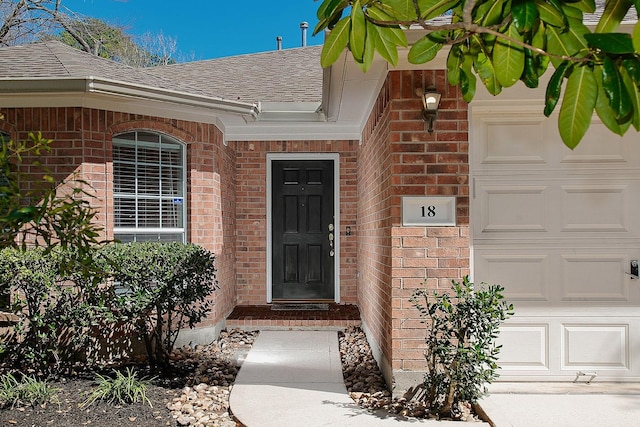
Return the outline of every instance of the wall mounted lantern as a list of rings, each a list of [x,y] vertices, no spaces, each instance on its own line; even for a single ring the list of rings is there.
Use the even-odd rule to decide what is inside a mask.
[[[424,90],[420,88],[416,91],[421,98],[423,106],[422,112],[423,120],[428,123],[428,132],[431,133],[433,132],[433,124],[437,116],[439,106],[441,98],[441,94],[433,88]]]

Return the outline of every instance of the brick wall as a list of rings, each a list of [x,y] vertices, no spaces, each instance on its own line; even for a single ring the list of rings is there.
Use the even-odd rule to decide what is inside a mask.
[[[146,130],[167,134],[185,143],[187,148],[187,186],[188,190],[187,213],[188,240],[216,253],[216,263],[220,288],[212,297],[215,301],[214,311],[203,325],[216,324],[235,307],[235,201],[234,154],[232,149],[223,146],[221,133],[215,126],[191,122],[77,107],[73,108],[20,108],[0,110],[4,117],[0,122],[0,129],[21,140],[26,139],[29,132],[42,131],[43,136],[54,140],[52,152],[44,157],[44,164],[59,181],[76,172],[91,185],[96,197],[90,202],[98,211],[97,219],[105,228],[105,238],[113,238],[113,201],[111,143],[113,135],[136,130]]]
[[[358,225],[359,229],[358,244],[358,302],[363,322],[370,335],[369,339],[374,345],[374,352],[378,346],[385,360],[378,360],[381,365],[388,364],[392,359],[391,329],[392,325],[392,293],[391,282],[392,272],[390,199],[391,193],[391,152],[389,144],[391,111],[390,83],[388,79],[378,97],[372,113],[365,127],[363,138],[363,143],[358,152]]]
[[[340,153],[340,216],[341,220],[340,299],[341,303],[356,304],[356,251],[355,242],[358,231],[356,227],[356,153],[357,141],[242,141],[229,143],[236,149],[237,206],[237,288],[239,305],[260,305],[266,303],[267,290],[266,270],[267,230],[266,217],[267,153]],[[351,229],[352,236],[345,236],[344,231],[348,225]]]
[[[365,129],[363,145],[359,153],[359,190],[361,199],[358,211],[362,238],[359,243],[358,268],[362,275],[359,292],[359,302],[364,322],[368,325],[393,371],[424,369],[424,327],[409,300],[414,290],[423,287],[448,289],[451,279],[459,279],[469,273],[469,179],[467,107],[457,88],[447,85],[445,71],[425,70],[421,71],[394,71],[390,73],[369,120],[370,125]],[[424,196],[457,196],[456,227],[402,227],[401,203],[403,195]],[[421,118],[421,102],[415,93],[416,88],[436,87],[443,95],[433,133],[427,132],[427,125]],[[388,108],[383,107],[388,100]]]

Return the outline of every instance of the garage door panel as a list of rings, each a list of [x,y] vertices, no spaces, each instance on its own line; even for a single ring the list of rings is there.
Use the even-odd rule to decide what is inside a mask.
[[[491,283],[496,283],[505,286],[504,294],[507,300],[511,302],[525,301],[534,302],[540,302],[549,301],[548,290],[548,256],[544,255],[502,254],[489,254],[478,251],[475,261],[482,264],[477,270],[483,271],[487,278],[491,278]],[[484,281],[481,276],[477,280]]]
[[[547,220],[544,209],[547,186],[541,185],[505,185],[497,186],[478,183],[479,192],[483,193],[481,197],[483,201],[481,208],[480,224],[479,229],[481,233],[530,232],[547,232]]]
[[[628,263],[628,258],[625,254],[613,255],[609,252],[601,252],[582,255],[562,255],[562,290],[561,301],[620,302],[631,302],[629,290],[631,280],[629,276],[625,274],[625,268]]]
[[[562,350],[562,369],[601,370],[605,369],[624,370],[629,370],[629,324],[562,324],[563,333]]]
[[[562,215],[563,221],[562,231],[573,232],[607,232],[616,231],[625,232],[629,231],[628,212],[629,185],[609,185],[591,184],[589,185],[565,185],[561,187],[563,198],[562,208],[558,213]]]
[[[514,324],[504,325],[501,329],[497,345],[503,345],[499,358],[502,369],[521,371],[525,370],[544,371],[549,369],[549,324]]]
[[[496,119],[486,122],[486,138],[478,157],[481,164],[505,165],[520,164],[545,164],[546,162],[543,139],[543,121],[539,119],[525,121],[508,118],[504,120]]]
[[[565,147],[559,147],[558,151],[560,162],[568,165],[572,163],[597,165],[595,164],[601,164],[605,165],[613,163],[623,166],[628,165],[633,166],[628,159],[634,158],[629,155],[629,144],[622,138],[614,137],[602,122],[596,119],[592,123],[587,133],[581,142],[573,151]]]

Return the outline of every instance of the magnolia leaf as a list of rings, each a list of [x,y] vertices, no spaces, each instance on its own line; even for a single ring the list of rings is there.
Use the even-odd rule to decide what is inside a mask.
[[[349,41],[349,36],[351,24],[351,20],[350,17],[345,17],[340,20],[326,38],[321,54],[321,65],[324,69],[331,65],[338,59],[345,49]]]
[[[538,10],[540,19],[544,22],[550,25],[563,29],[568,26],[567,18],[561,6],[557,0],[534,0]]]
[[[526,86],[530,88],[537,88],[539,84],[539,76],[537,72],[537,59],[532,53],[529,49],[525,49],[525,54],[524,69],[521,79]]]
[[[581,66],[574,69],[568,78],[559,114],[558,123],[561,138],[567,147],[574,149],[579,143],[584,136],[590,125],[597,98],[598,89],[596,80],[592,69],[587,66]]]
[[[476,75],[472,72],[473,62],[473,57],[469,54],[464,55],[464,60],[461,67],[460,81],[460,85],[463,97],[466,102],[471,102],[475,95],[476,91],[477,80]]]
[[[376,28],[386,30],[378,33],[386,38],[390,42],[397,46],[407,47],[408,43],[404,31],[398,26],[389,26],[381,27],[376,25]],[[395,20],[392,17],[380,9],[375,6],[371,6],[366,9],[366,14],[376,21],[386,21],[391,22]]]
[[[546,32],[547,36],[547,51],[554,55],[569,57],[570,56],[580,57],[584,56],[588,47],[584,38],[584,34],[590,33],[589,29],[579,20],[572,18],[568,18],[569,27],[563,31],[552,26],[548,27]],[[552,64],[557,68],[562,59],[556,58],[551,58]],[[583,49],[585,53],[582,53]]]
[[[395,12],[394,16],[399,20],[407,21],[410,20],[415,20],[417,17],[413,0],[386,0],[384,5],[388,7],[387,11],[392,10]]]
[[[538,27],[538,21],[540,16],[537,8],[535,4],[532,0],[517,0],[513,2],[512,13],[513,24],[517,29],[520,34],[531,32],[533,29]]]
[[[620,124],[616,118],[616,113],[611,106],[609,99],[603,88],[602,81],[602,65],[598,65],[594,67],[594,75],[598,84],[598,95],[596,103],[596,112],[598,116],[608,129],[617,134],[622,136],[630,126],[630,121]]]
[[[372,43],[378,53],[388,62],[395,66],[397,64],[398,58],[397,47],[384,38],[383,39],[382,32],[387,28],[380,27],[375,24],[369,28],[368,37],[368,43]]]
[[[455,45],[451,47],[451,48],[447,58],[447,80],[450,85],[455,86],[460,83],[461,69],[462,64],[464,58],[459,45]]]
[[[504,0],[497,0],[484,3],[483,2],[483,6],[486,5],[486,10],[480,10],[480,6],[477,12],[477,16],[482,17],[482,26],[490,26],[495,25],[501,23],[503,19]]]
[[[420,0],[418,1],[422,15],[421,18],[425,20],[428,20],[442,15],[449,10],[456,6],[459,2],[459,0]]]
[[[609,33],[615,31],[633,3],[633,0],[607,0],[605,4],[605,9],[595,29],[595,33]]]
[[[629,57],[631,58],[626,58],[622,60],[622,66],[625,67],[633,81],[640,87],[640,58],[636,57]]]
[[[442,43],[434,40],[430,35],[426,35],[413,44],[408,54],[408,59],[410,63],[416,64],[420,64],[428,62],[435,58],[438,52],[442,47]]]
[[[630,54],[634,53],[634,48],[632,38],[630,34],[622,33],[588,33],[583,35],[590,46],[594,48],[610,54],[616,54],[620,55],[625,54]]]
[[[637,53],[640,53],[640,22],[637,22],[634,27],[632,39],[633,39],[633,44],[634,48]]]
[[[370,34],[375,31],[375,25],[368,21],[366,21],[367,31],[367,36],[365,40],[363,58],[362,62],[355,62],[359,67],[363,73],[366,73],[370,67],[373,61],[375,52],[375,46]]]
[[[346,0],[325,0],[318,9],[317,14],[319,21],[315,28],[314,27],[313,35],[315,35],[326,28],[332,29],[332,28],[342,16],[345,7],[348,5]]]
[[[571,71],[571,62],[567,60],[560,63],[551,77],[546,90],[544,114],[548,118],[555,108],[560,97],[562,84],[565,78]]]
[[[582,11],[586,13],[594,13],[596,9],[596,7],[595,0],[578,0],[580,1],[571,2],[571,6]]]
[[[475,59],[474,63],[474,67],[481,80],[491,95],[497,95],[501,92],[502,88],[496,76],[496,72],[494,66],[489,57],[484,54],[484,52],[480,52]]]
[[[495,74],[498,81],[503,87],[509,87],[516,83],[522,75],[524,70],[525,60],[524,49],[516,42],[522,42],[522,37],[513,23],[507,27],[505,35],[515,41],[499,38],[498,39],[493,50],[493,63],[495,70]]]
[[[334,14],[336,9],[338,5],[342,0],[325,0],[319,7],[317,11],[317,18],[320,20],[324,18],[329,18]]]
[[[617,121],[621,123],[628,120],[629,117],[632,113],[631,108],[631,101],[618,71],[618,67],[609,57],[605,57],[603,62],[602,71],[602,87],[608,98],[611,106],[615,113]]]
[[[366,22],[364,13],[360,5],[360,1],[356,0],[352,7],[351,20],[351,28],[349,42],[349,46],[354,58],[358,62],[363,62],[363,56],[365,48],[366,28]]]
[[[636,130],[640,132],[640,93],[638,87],[630,76],[628,70],[625,68],[621,68],[620,71],[621,77],[630,97],[633,111],[631,122]]]

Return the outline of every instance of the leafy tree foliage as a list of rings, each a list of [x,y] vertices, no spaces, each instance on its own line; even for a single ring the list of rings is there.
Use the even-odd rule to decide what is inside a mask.
[[[466,276],[461,283],[452,280],[451,293],[441,293],[424,289],[417,289],[410,300],[418,310],[427,328],[425,356],[427,369],[423,383],[408,392],[415,398],[425,401],[429,406],[432,413],[442,417],[458,418],[461,414],[460,405],[464,402],[474,403],[487,392],[486,385],[497,378],[497,361],[501,346],[496,345],[500,324],[513,314],[513,306],[505,301],[503,294],[504,289],[500,286],[483,284],[476,286]]]
[[[89,252],[92,246],[99,243],[100,227],[93,222],[97,213],[90,205],[91,195],[85,190],[88,184],[72,175],[62,182],[57,182],[41,163],[41,155],[51,151],[52,140],[45,139],[39,134],[29,134],[29,139],[25,141],[2,140],[0,136],[0,231],[0,248],[11,247],[24,249],[32,245],[45,247],[50,249],[56,246],[75,248],[80,256]],[[40,181],[24,173],[26,169],[39,170],[43,173]]]
[[[464,99],[469,102],[474,98],[478,79],[493,96],[520,80],[529,88],[538,87],[540,78],[551,64],[555,70],[547,87],[544,114],[549,116],[560,102],[563,85],[564,89],[558,119],[560,134],[567,147],[575,148],[588,130],[594,110],[612,132],[622,135],[632,126],[640,132],[640,23],[636,23],[632,34],[617,31],[630,9],[640,12],[640,0],[607,0],[599,22],[593,30],[583,23],[584,14],[596,12],[596,0],[324,0],[316,12],[319,20],[314,33],[330,28],[321,56],[322,67],[327,67],[337,60],[346,47],[364,72],[371,66],[375,52],[394,66],[398,63],[398,47],[409,47],[404,29],[419,27],[426,30],[426,35],[413,44],[408,53],[409,62],[419,64],[432,60],[443,47],[448,46],[447,73],[449,83],[460,86]]]
[[[62,0],[0,0],[0,45],[8,46],[28,43],[53,38],[58,39],[69,45],[89,53],[137,67],[145,67],[175,63],[177,54],[177,40],[161,33],[157,34],[148,33],[136,38],[126,33],[125,28],[113,25],[95,18],[80,16],[64,6]]]

